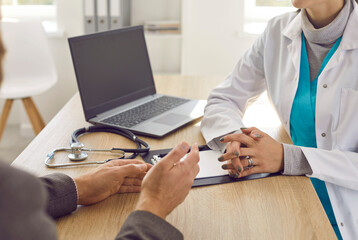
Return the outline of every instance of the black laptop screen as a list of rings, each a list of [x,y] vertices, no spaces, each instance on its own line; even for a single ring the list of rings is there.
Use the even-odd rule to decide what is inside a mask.
[[[87,120],[101,113],[126,103],[151,94],[155,94],[155,88],[142,26],[139,26],[106,32],[71,38],[69,40],[70,47],[78,85],[85,114]]]

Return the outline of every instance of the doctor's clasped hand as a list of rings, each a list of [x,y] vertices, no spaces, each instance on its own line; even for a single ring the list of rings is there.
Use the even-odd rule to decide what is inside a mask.
[[[242,133],[229,134],[219,139],[223,143],[227,143],[226,152],[217,160],[222,161],[228,161],[221,168],[229,170],[230,176],[235,178],[242,177],[257,173],[273,173],[282,171],[284,166],[283,161],[283,146],[267,134],[254,127],[249,129],[242,128]]]

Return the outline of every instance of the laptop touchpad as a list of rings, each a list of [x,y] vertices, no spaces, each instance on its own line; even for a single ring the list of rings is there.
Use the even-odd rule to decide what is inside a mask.
[[[167,125],[174,125],[183,121],[184,120],[189,120],[191,119],[187,116],[178,114],[170,113],[152,122],[154,122]]]

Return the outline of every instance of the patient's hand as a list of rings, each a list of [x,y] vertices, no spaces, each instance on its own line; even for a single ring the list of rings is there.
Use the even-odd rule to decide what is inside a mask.
[[[165,157],[148,172],[143,181],[141,194],[137,205],[136,210],[141,210],[148,211],[164,219],[173,209],[183,202],[192,186],[195,177],[199,171],[199,152],[197,144],[193,145],[190,152],[183,161],[179,161],[187,152],[189,148],[188,144],[183,142],[176,147]]]
[[[116,193],[123,193],[140,192],[142,180],[147,172],[151,167],[151,165],[139,160],[130,160],[123,159],[119,160],[113,160],[100,167],[93,172],[83,175],[74,179],[77,187],[78,197],[78,205],[88,205],[96,203],[103,200]]]

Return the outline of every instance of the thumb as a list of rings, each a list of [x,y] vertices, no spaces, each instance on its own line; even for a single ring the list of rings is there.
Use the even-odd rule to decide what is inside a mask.
[[[122,166],[118,166],[117,169],[118,169],[117,173],[122,177],[134,177],[144,173],[147,171],[147,165],[145,164],[129,164]]]

